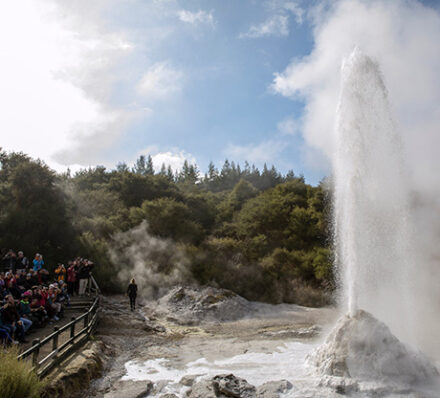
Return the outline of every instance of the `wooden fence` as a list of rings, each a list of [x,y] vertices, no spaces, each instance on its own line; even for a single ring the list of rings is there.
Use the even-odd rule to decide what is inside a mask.
[[[71,353],[85,343],[96,327],[98,318],[99,302],[99,295],[100,291],[95,279],[91,275],[87,288],[88,294],[93,296],[93,301],[90,307],[81,316],[74,318],[68,323],[61,327],[54,327],[54,332],[42,339],[36,339],[32,341],[32,346],[18,356],[19,360],[31,357],[34,368],[39,376],[43,377],[52,369]],[[43,351],[47,351],[47,345],[51,351],[45,355],[42,359],[38,359]],[[68,335],[67,340],[61,343],[60,336]]]

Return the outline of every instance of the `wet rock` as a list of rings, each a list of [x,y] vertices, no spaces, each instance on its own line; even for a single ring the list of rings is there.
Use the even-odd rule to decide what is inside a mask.
[[[192,389],[190,390],[188,394],[188,398],[217,398],[218,396],[215,391],[214,388],[212,380],[203,380],[193,385]]]
[[[187,375],[183,377],[182,378],[179,383],[182,385],[187,386],[191,386],[193,385],[195,380],[199,375]]]
[[[256,388],[248,383],[245,379],[239,378],[231,374],[228,375],[218,375],[213,378],[213,382],[214,388],[217,393],[222,394],[227,397],[242,398],[254,398],[256,395]]]
[[[112,386],[113,390],[105,394],[103,398],[122,398],[120,397],[129,398],[142,398],[148,395],[152,392],[153,388],[153,383],[150,381],[119,381]]]
[[[279,398],[280,394],[284,394],[291,389],[292,389],[293,385],[289,381],[285,380],[278,381],[272,381],[265,383],[258,387],[256,393],[258,398]]]
[[[196,383],[188,394],[189,398],[256,398],[256,388],[250,384],[244,379],[237,377],[232,374],[227,375],[218,375],[209,380],[204,380],[198,383]]]

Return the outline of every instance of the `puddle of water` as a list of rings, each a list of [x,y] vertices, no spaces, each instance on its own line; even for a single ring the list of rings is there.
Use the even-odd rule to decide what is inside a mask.
[[[170,360],[161,358],[142,362],[130,361],[125,364],[127,373],[121,380],[150,380],[154,382],[162,380],[168,380],[178,383],[182,377],[188,375],[200,375],[199,379],[224,373],[232,373],[237,376],[245,379],[251,384],[258,386],[268,381],[286,379],[292,382],[307,376],[307,369],[304,363],[305,357],[316,345],[311,343],[295,342],[287,342],[280,345],[273,353],[250,352],[219,360],[209,361],[204,358],[189,362],[181,369],[173,368]]]

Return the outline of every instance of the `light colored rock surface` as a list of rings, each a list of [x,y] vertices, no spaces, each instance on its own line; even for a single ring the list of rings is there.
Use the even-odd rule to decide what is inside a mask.
[[[113,390],[105,394],[104,393],[104,398],[143,398],[149,395],[153,388],[153,383],[149,381],[126,382],[122,381],[119,381],[112,386]]]
[[[318,372],[324,375],[335,376],[365,381],[384,382],[407,386],[411,386],[415,384],[426,384],[440,377],[436,368],[421,353],[412,351],[396,338],[385,324],[379,321],[367,312],[361,310],[352,316],[345,316],[340,319],[325,341],[309,358],[309,362],[316,366]]]
[[[190,398],[244,398],[256,398],[256,388],[248,383],[247,381],[232,374],[226,375],[218,375],[211,379],[202,381],[195,384],[189,394]]]
[[[275,381],[268,382],[263,384],[257,388],[257,398],[279,398],[281,394],[285,394],[287,392],[292,389],[293,385],[289,381],[285,380]]]
[[[168,316],[167,321],[188,325],[197,324],[201,321],[226,321],[239,319],[247,315],[251,310],[251,305],[247,300],[228,290],[209,287],[176,287],[158,301],[157,313],[172,314]]]
[[[65,359],[58,367],[55,371],[48,375],[47,380],[47,384],[44,395],[50,398],[58,398],[71,397],[80,390],[87,387],[92,379],[97,377],[101,372],[103,368],[103,358],[105,358],[105,348],[102,343],[94,342],[89,342],[82,349]]]

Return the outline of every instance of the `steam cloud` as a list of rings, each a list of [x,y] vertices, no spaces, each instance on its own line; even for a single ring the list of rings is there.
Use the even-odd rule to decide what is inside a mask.
[[[171,287],[179,283],[191,284],[192,280],[189,270],[189,262],[182,250],[172,240],[154,237],[148,232],[148,224],[145,220],[136,227],[125,232],[116,233],[113,237],[113,246],[110,252],[111,259],[118,269],[118,279],[124,284],[128,284],[131,279],[135,278],[140,294],[145,298],[157,298],[163,295]]]
[[[411,328],[417,327],[417,337],[410,339],[426,351],[440,358],[440,349],[436,337],[440,332],[438,314],[440,310],[439,268],[440,250],[440,187],[439,174],[435,172],[439,164],[438,150],[440,142],[440,80],[437,75],[440,68],[440,53],[438,43],[440,32],[440,11],[412,0],[381,1],[341,0],[315,8],[309,15],[314,23],[314,49],[309,55],[299,60],[295,60],[281,73],[277,74],[272,87],[277,92],[287,97],[303,99],[306,103],[302,131],[307,145],[306,156],[316,167],[321,167],[325,162],[327,171],[336,151],[334,130],[341,75],[340,71],[341,61],[357,46],[380,64],[385,84],[389,91],[389,97],[399,136],[403,143],[406,171],[402,183],[412,195],[410,213],[413,240],[411,245],[414,257],[411,263],[411,286],[402,294],[400,303],[395,306],[395,317],[401,316],[401,309],[409,303],[413,318]],[[386,265],[394,272],[382,276],[392,283],[401,278],[406,269],[400,264],[390,265],[396,259],[390,259]],[[388,201],[387,206],[394,204],[382,193],[377,198],[378,204]],[[380,165],[387,167],[386,158]]]

